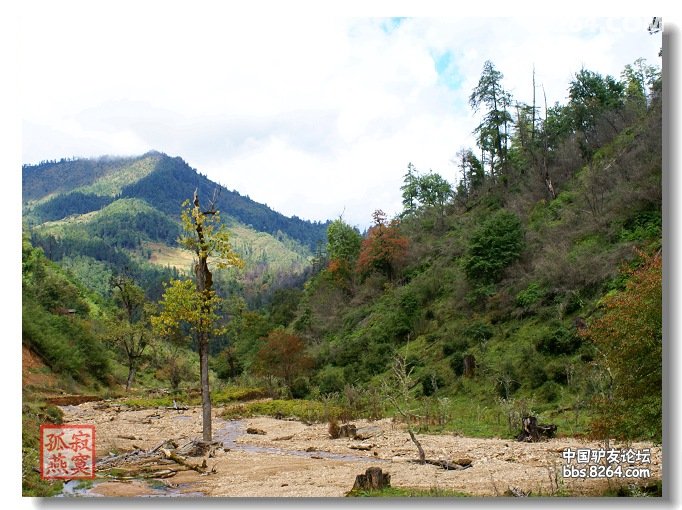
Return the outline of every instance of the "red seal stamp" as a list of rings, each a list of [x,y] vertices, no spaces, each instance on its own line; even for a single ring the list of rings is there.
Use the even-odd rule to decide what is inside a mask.
[[[95,425],[51,425],[45,424],[40,426],[40,470],[42,479],[91,479],[95,477]]]

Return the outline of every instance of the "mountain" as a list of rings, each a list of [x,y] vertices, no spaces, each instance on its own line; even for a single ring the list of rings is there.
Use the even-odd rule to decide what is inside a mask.
[[[220,193],[216,203],[224,218],[230,217],[234,222],[250,227],[257,231],[276,235],[280,232],[314,251],[317,243],[325,238],[327,224],[307,221],[296,216],[288,217],[212,181],[192,168],[181,157],[170,157],[160,152],[150,152],[142,156],[131,158],[64,159],[57,161],[24,166],[22,177],[22,197],[25,207],[25,213],[32,215],[40,222],[60,219],[72,214],[82,214],[97,210],[119,198],[137,198],[173,218],[177,218],[183,201],[191,197],[193,190],[197,188],[201,197],[212,197],[216,188]]]
[[[307,270],[315,247],[325,241],[327,223],[305,221],[295,216],[288,217],[212,181],[189,166],[184,160],[157,152],[150,152],[139,157],[125,158],[65,159],[24,166],[22,176],[23,217],[33,244],[43,249],[49,258],[69,267],[88,286],[106,295],[108,278],[114,273],[125,270],[134,274],[153,299],[162,292],[162,282],[180,271],[188,271],[192,261],[192,254],[180,248],[176,241],[180,233],[179,217],[182,203],[191,197],[196,188],[206,204],[216,194],[216,204],[230,232],[233,246],[247,264],[248,270],[239,277],[239,287],[252,301],[259,302],[263,293],[301,278]]]

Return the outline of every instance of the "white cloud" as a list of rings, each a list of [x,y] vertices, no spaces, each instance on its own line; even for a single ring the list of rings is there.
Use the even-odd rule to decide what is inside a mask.
[[[470,133],[476,123],[466,102],[486,59],[490,59],[505,76],[504,84],[520,100],[531,101],[533,65],[538,85],[543,84],[550,103],[565,100],[568,81],[581,66],[606,74],[619,74],[624,65],[642,56],[655,63],[661,37],[646,34],[646,20],[605,20],[525,18],[413,18],[389,25],[382,19],[237,13],[210,5],[137,3],[106,10],[95,3],[71,4],[46,3],[23,13],[20,68],[25,162],[76,155],[133,154],[155,149],[182,157],[208,176],[280,211],[311,219],[328,219],[342,213],[349,222],[365,227],[376,207],[392,214],[400,211],[400,180],[409,161],[422,170],[434,169],[453,182],[456,173],[450,161],[459,147],[473,145]],[[438,76],[433,56],[450,54],[449,80]]]

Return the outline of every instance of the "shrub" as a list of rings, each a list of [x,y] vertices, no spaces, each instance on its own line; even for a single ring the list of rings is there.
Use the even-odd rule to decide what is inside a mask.
[[[460,352],[454,354],[450,359],[450,366],[453,371],[455,375],[459,376],[463,375],[464,369],[464,362],[462,353]]]
[[[529,284],[527,288],[520,292],[516,296],[516,301],[517,305],[523,308],[529,308],[533,305],[537,303],[544,295],[544,290],[536,283],[534,282]]]
[[[300,399],[305,397],[310,393],[310,388],[309,379],[306,377],[297,377],[291,385],[290,389],[292,397],[296,399]]]
[[[470,345],[465,338],[456,338],[455,339],[451,339],[443,343],[442,348],[443,355],[447,357],[455,353],[460,354]]]
[[[422,388],[422,394],[425,396],[431,396],[435,394],[438,390],[440,388],[444,386],[445,382],[442,377],[438,374],[431,371],[424,374],[419,378],[419,382]]]
[[[317,383],[319,387],[320,394],[325,395],[341,392],[345,385],[345,381],[343,368],[330,366],[325,366],[317,375]]]
[[[342,414],[342,409],[338,406],[325,404],[321,402],[306,400],[274,400],[265,402],[256,402],[244,404],[234,407],[227,408],[222,414],[222,418],[231,419],[241,417],[249,417],[261,415],[270,416],[291,417],[313,422],[321,422],[336,419]]]
[[[541,386],[537,392],[537,396],[542,400],[546,402],[554,402],[558,399],[561,394],[561,386],[553,381],[547,381]]]
[[[582,342],[579,336],[562,326],[560,326],[548,334],[541,337],[535,342],[535,346],[538,351],[546,354],[553,355],[572,354],[580,347]]]
[[[501,279],[504,269],[510,264],[519,258],[524,246],[523,231],[520,221],[513,213],[503,210],[499,210],[494,213],[475,230],[469,243],[467,256],[464,261],[464,269],[468,279],[472,282],[494,283]]]

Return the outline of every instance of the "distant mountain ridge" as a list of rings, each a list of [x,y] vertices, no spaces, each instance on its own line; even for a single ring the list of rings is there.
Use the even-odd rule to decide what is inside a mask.
[[[22,198],[24,205],[24,213],[33,216],[39,222],[59,220],[73,214],[83,214],[100,209],[120,198],[135,198],[144,200],[151,206],[175,220],[179,217],[180,207],[183,201],[190,198],[195,188],[206,203],[217,188],[220,192],[216,205],[227,222],[240,223],[260,232],[265,232],[276,237],[284,235],[313,250],[317,244],[325,239],[327,223],[306,221],[296,216],[288,217],[268,207],[212,181],[192,168],[181,157],[172,157],[159,152],[153,151],[137,157],[104,157],[93,159],[65,159],[24,166],[22,174]]]

